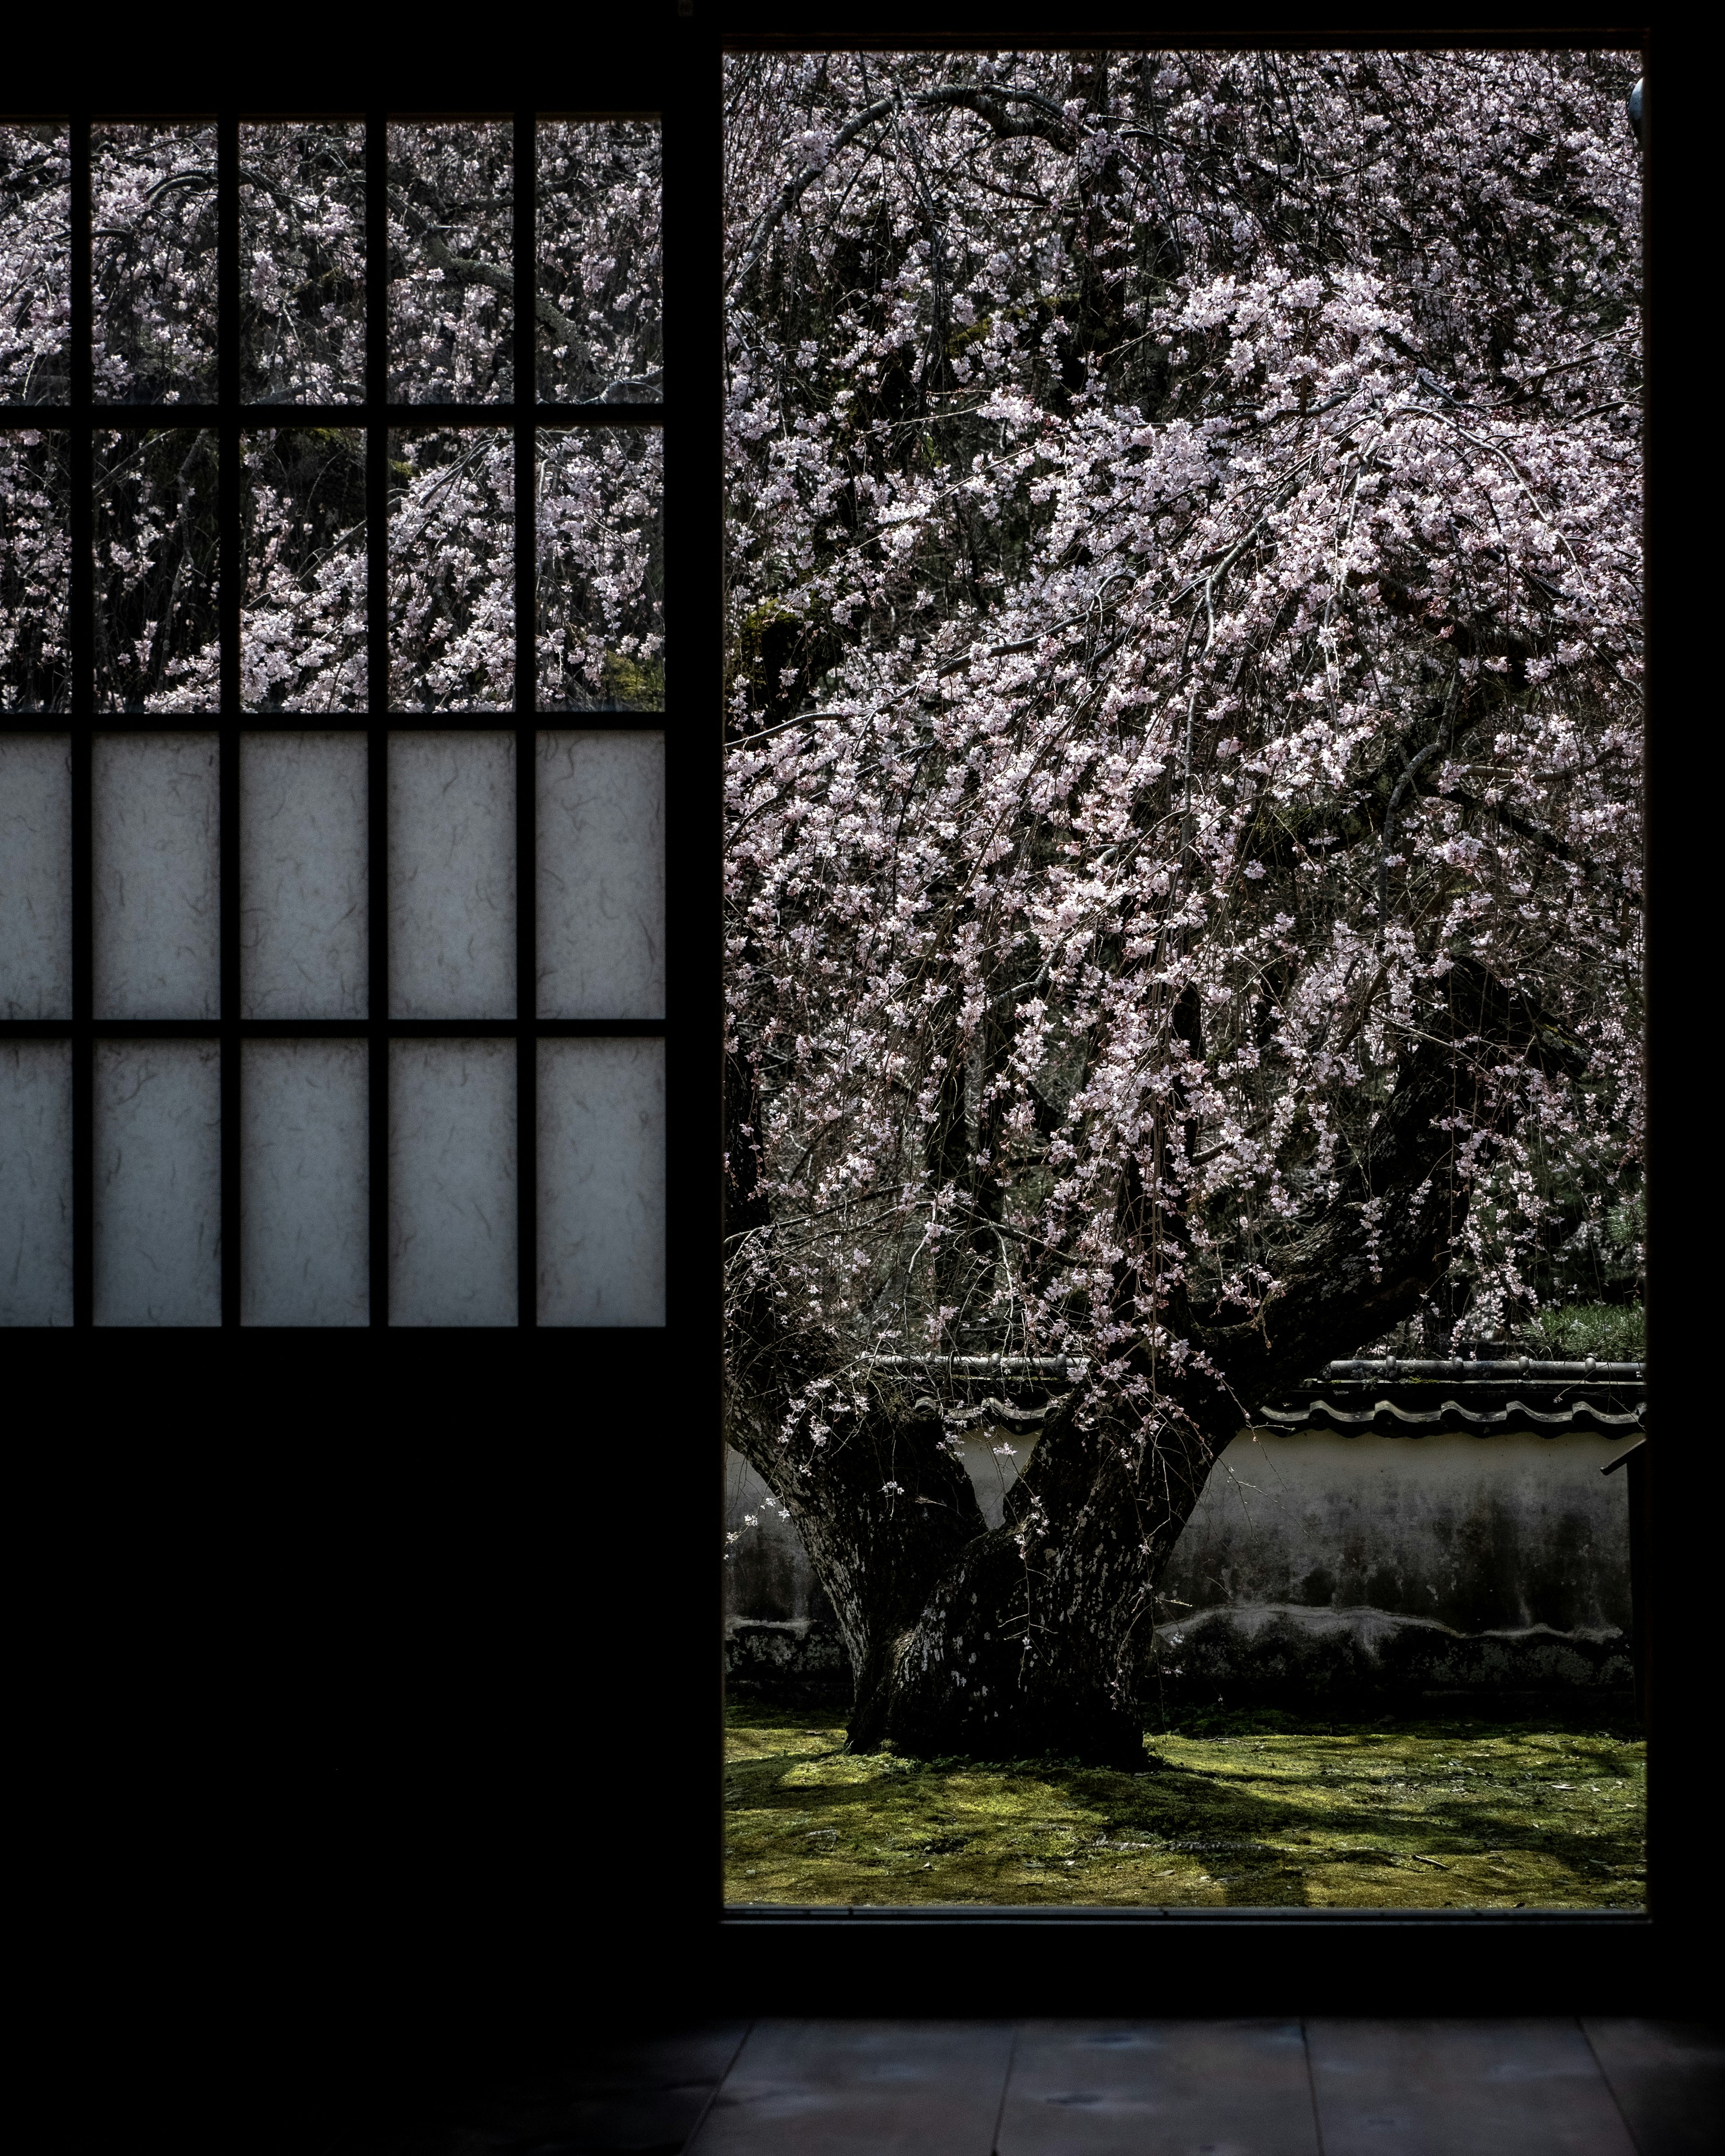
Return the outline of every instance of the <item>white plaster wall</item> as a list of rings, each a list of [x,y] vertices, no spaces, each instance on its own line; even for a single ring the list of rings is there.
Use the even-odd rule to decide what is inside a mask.
[[[1389,1609],[1467,1630],[1547,1623],[1566,1630],[1628,1624],[1626,1477],[1599,1472],[1630,1441],[1620,1436],[1437,1434],[1417,1438],[1242,1433],[1222,1455],[1173,1553],[1163,1592],[1195,1608],[1263,1604]]]
[[[1620,1437],[1436,1435],[1422,1438],[1242,1432],[1219,1460],[1164,1573],[1156,1637],[1165,1668],[1236,1677],[1263,1670],[1362,1677],[1415,1666],[1436,1681],[1506,1683],[1627,1682],[1624,1636],[1630,1623],[1625,1476],[1599,1472],[1630,1440]],[[774,1510],[754,1471],[733,1452],[727,1455],[727,1528],[743,1527],[726,1564],[726,1607],[730,1620],[819,1627],[825,1607],[795,1530]],[[968,1437],[964,1460],[987,1524],[999,1524],[1006,1491],[1033,1449],[1024,1435],[999,1430]]]

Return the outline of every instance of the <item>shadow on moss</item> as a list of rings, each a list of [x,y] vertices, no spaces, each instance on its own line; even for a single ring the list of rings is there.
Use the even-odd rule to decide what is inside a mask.
[[[1644,1746],[1630,1728],[1560,1713],[1485,1722],[1476,1717],[1315,1722],[1271,1708],[1200,1711],[1147,1739],[1144,1768],[1127,1774],[1048,1760],[993,1763],[844,1754],[844,1730],[833,1714],[738,1702],[730,1714],[726,1889],[731,1902],[864,1904],[936,1903],[1414,1907],[1634,1907],[1641,1902]]]

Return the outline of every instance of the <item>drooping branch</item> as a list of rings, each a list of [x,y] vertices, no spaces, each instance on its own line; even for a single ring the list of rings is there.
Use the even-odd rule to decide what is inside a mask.
[[[394,208],[424,244],[431,265],[454,281],[485,286],[513,302],[516,282],[512,272],[495,264],[454,253],[431,220],[397,187],[389,188],[389,201]],[[597,389],[598,402],[626,401],[612,393],[621,389],[655,390],[663,380],[662,369],[652,369],[644,376],[608,380],[603,370],[593,365],[585,331],[543,294],[534,295],[534,320],[549,331],[556,345],[565,349],[585,369],[588,383]],[[527,367],[532,364],[531,352],[523,350],[517,363]]]
[[[1076,145],[1076,131],[1053,102],[1029,88],[959,85],[880,98],[869,104],[837,131],[824,152],[787,181],[754,220],[744,239],[742,258],[724,284],[727,298],[743,286],[764,253],[773,232],[829,165],[833,157],[870,126],[891,116],[901,105],[969,109],[984,120],[999,139],[1039,136],[1068,151]],[[1014,116],[1014,105],[1026,109]]]
[[[1193,1336],[1246,1410],[1412,1315],[1446,1263],[1455,1224],[1471,1199],[1457,1122],[1458,1094],[1472,1064],[1476,1100],[1467,1104],[1471,1126],[1500,1139],[1513,1127],[1519,1108],[1513,1086],[1491,1065],[1518,1060],[1551,1075],[1576,1076],[1587,1066],[1586,1053],[1523,992],[1507,987],[1479,963],[1464,959],[1447,975],[1448,1005],[1411,1041],[1397,1065],[1394,1087],[1359,1152],[1340,1176],[1338,1194],[1314,1213],[1276,1260],[1282,1286],[1250,1324],[1198,1323]]]

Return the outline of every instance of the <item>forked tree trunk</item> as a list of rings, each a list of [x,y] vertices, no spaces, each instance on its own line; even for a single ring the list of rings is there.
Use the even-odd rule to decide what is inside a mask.
[[[737,1428],[732,1437],[793,1516],[846,1645],[855,1682],[849,1748],[870,1752],[886,1742],[914,1754],[1005,1758],[1053,1755],[1130,1766],[1142,1757],[1141,1681],[1151,1645],[1154,1589],[1219,1448],[1216,1440],[1176,1421],[1144,1444],[1117,1431],[1079,1430],[1076,1395],[1054,1410],[1024,1472],[1009,1493],[1004,1524],[988,1529],[965,1471],[945,1449],[938,1421],[878,1413],[833,1442],[832,1455],[796,1475],[768,1433]]]
[[[1008,1500],[1003,1526],[971,1543],[931,1592],[914,1629],[901,1639],[890,1685],[859,1701],[850,1734],[853,1748],[868,1748],[887,1738],[908,1753],[996,1757],[1057,1756],[1129,1767],[1142,1763],[1142,1691],[1152,1646],[1155,1588],[1204,1486],[1218,1447],[1194,1428],[1170,1424],[1142,1445],[1108,1429],[1085,1433],[1075,1425],[1076,1398],[1055,1415]]]
[[[1429,1037],[1404,1055],[1394,1090],[1330,1204],[1314,1212],[1279,1263],[1286,1287],[1252,1325],[1226,1326],[1171,1297],[1167,1322],[1199,1354],[1178,1368],[1152,1370],[1142,1349],[1132,1359],[1153,1384],[1154,1410],[1142,1425],[1080,1389],[1052,1409],[999,1528],[989,1531],[932,1404],[879,1395],[814,1450],[780,1444],[785,1407],[798,1377],[778,1348],[775,1313],[765,1293],[735,1310],[729,1435],[792,1517],[834,1610],[855,1677],[850,1747],[998,1758],[1050,1755],[1130,1765],[1142,1757],[1138,1693],[1149,1656],[1155,1588],[1217,1455],[1264,1399],[1392,1327],[1414,1310],[1446,1263],[1452,1221],[1465,1214],[1469,1194],[1447,1124],[1458,1086],[1454,1053]],[[1450,1020],[1456,1037],[1509,1043],[1545,1067],[1578,1068],[1580,1054],[1521,998],[1471,965],[1452,973]],[[732,1150],[732,1230],[771,1234],[749,1146]],[[758,1111],[745,1070],[732,1065],[732,1131],[758,1123]],[[1476,1107],[1478,1123],[1507,1129],[1515,1111],[1508,1089]],[[1129,1214],[1145,1201],[1131,1178],[1121,1201]],[[1365,1200],[1379,1200],[1368,1232]]]

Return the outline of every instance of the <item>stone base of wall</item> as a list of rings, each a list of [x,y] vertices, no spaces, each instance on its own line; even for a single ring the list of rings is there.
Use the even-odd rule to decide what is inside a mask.
[[[1623,1694],[1634,1685],[1629,1641],[1617,1629],[1559,1632],[1546,1625],[1465,1634],[1434,1621],[1371,1609],[1265,1605],[1204,1609],[1158,1630],[1153,1678],[1178,1684],[1184,1695],[1219,1687],[1230,1698],[1360,1694],[1402,1696],[1448,1692],[1461,1697],[1504,1694]]]
[[[1538,1700],[1591,1698],[1616,1705],[1632,1698],[1633,1671],[1628,1639],[1616,1629],[1560,1632],[1544,1625],[1467,1634],[1439,1623],[1368,1608],[1334,1609],[1290,1604],[1203,1609],[1157,1630],[1155,1657],[1143,1677],[1147,1707],[1158,1702],[1279,1704],[1379,1697],[1404,1707],[1415,1700],[1451,1702],[1455,1711]],[[848,1708],[851,1697],[849,1659],[830,1619],[733,1620],[726,1624],[726,1680],[733,1697],[786,1705]]]
[[[850,1662],[835,1626],[829,1622],[804,1618],[781,1620],[732,1620],[726,1625],[726,1664],[727,1689],[737,1698],[757,1698],[789,1706],[834,1706],[847,1710],[852,1696]]]

